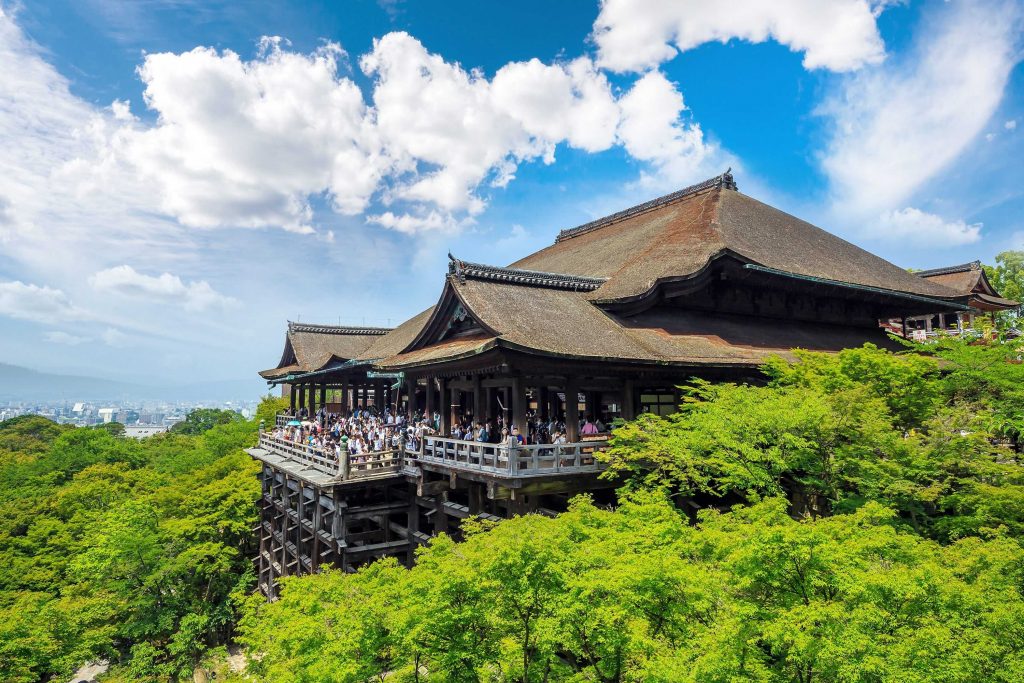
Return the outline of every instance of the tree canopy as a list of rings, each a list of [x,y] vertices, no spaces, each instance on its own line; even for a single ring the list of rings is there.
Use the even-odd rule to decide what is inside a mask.
[[[121,663],[130,680],[176,680],[190,674],[205,650],[229,639],[236,619],[236,602],[253,584],[251,529],[256,519],[255,499],[260,495],[253,462],[240,448],[254,443],[255,425],[227,411],[211,411],[185,420],[196,429],[156,435],[140,441],[118,437],[112,429],[78,429],[60,426],[40,417],[20,417],[0,423],[0,678],[8,683],[33,683],[54,676],[66,678],[79,666],[101,656]]]

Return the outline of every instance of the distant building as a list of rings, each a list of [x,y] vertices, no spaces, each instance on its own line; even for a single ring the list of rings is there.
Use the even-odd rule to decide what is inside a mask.
[[[114,414],[117,412],[115,408],[100,408],[97,412],[103,423],[109,423],[113,421]]]
[[[133,425],[131,426],[126,426],[124,436],[129,438],[140,439],[168,431],[168,426],[158,425]]]

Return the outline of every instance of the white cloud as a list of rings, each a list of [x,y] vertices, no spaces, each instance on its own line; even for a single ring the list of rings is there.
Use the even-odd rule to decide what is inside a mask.
[[[199,47],[183,54],[163,53],[147,55],[139,70],[147,105],[160,115],[156,125],[130,128],[123,141],[124,152],[160,190],[163,210],[187,225],[199,227],[232,226],[250,227],[279,226],[298,232],[311,232],[310,195],[326,192],[339,212],[356,214],[364,209],[385,167],[360,89],[349,79],[338,77],[338,62],[346,56],[339,46],[331,43],[307,56],[282,50],[280,40],[265,40],[261,57],[245,62],[236,53]]]
[[[698,124],[686,125],[679,117],[686,110],[682,94],[659,71],[652,71],[641,77],[621,99],[622,117],[618,130],[618,136],[627,151],[635,158],[653,163],[663,177],[674,183],[685,182],[707,172],[706,165],[717,151],[705,142],[702,130]]]
[[[198,312],[213,309],[223,309],[231,307],[239,303],[234,299],[217,292],[205,281],[183,282],[181,278],[166,272],[158,276],[151,276],[140,273],[130,266],[123,265],[96,272],[89,280],[91,286],[100,292],[113,292],[129,296],[175,302],[182,306],[185,310]]]
[[[536,60],[504,65],[490,82],[480,72],[467,70],[427,51],[419,41],[405,33],[390,33],[375,41],[373,50],[359,61],[364,73],[374,79],[373,96],[376,129],[392,164],[391,185],[385,193],[385,201],[405,200],[448,213],[478,214],[485,205],[476,188],[484,184],[502,188],[513,179],[519,163],[539,158],[553,162],[555,147],[562,142],[591,152],[611,147],[620,113],[607,81],[585,57],[566,64],[545,65]]]
[[[1017,125],[1017,119],[1013,119],[1011,120],[1007,120],[1004,124],[1004,128],[1011,131],[1016,129]]]
[[[119,330],[112,328],[107,328],[100,336],[104,343],[109,346],[117,348],[123,348],[128,346],[131,340],[129,336]]]
[[[91,341],[91,338],[76,335],[61,331],[49,331],[44,336],[45,341],[56,344],[74,346]]]
[[[822,161],[842,210],[865,216],[900,206],[924,183],[951,164],[982,131],[1001,101],[1010,72],[1020,55],[1018,46],[1021,12],[1019,4],[998,1],[966,0],[937,9],[937,15],[919,27],[916,45],[907,59],[849,77],[821,110],[833,119],[832,135]]]
[[[46,286],[39,286],[18,281],[0,282],[0,314],[19,319],[47,323],[52,323],[84,317],[82,312],[75,307],[63,291]]]
[[[940,217],[911,207],[885,212],[877,220],[869,232],[878,239],[925,247],[948,247],[976,243],[981,239],[981,223],[968,224],[961,220],[947,221]]]
[[[598,48],[598,65],[618,72],[647,70],[673,58],[676,54],[713,41],[726,42],[734,38],[756,43],[773,39],[795,51],[804,53],[803,65],[808,69],[823,68],[835,71],[849,71],[865,65],[881,62],[884,57],[884,45],[875,23],[876,15],[891,1],[845,0],[734,0],[727,3],[698,0],[603,0],[600,13],[594,25],[593,38]]]

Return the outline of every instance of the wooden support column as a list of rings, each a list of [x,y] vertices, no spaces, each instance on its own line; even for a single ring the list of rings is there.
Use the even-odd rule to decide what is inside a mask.
[[[526,414],[526,388],[520,377],[512,377],[511,399],[512,403],[512,425],[517,428],[525,440],[528,434],[528,428]]]
[[[341,410],[343,414],[348,411],[350,407],[349,388],[349,381],[347,376],[341,380]]]
[[[306,385],[304,384],[299,385],[298,407],[300,411],[306,407]]]
[[[635,380],[628,379],[624,381],[622,401],[622,418],[625,420],[632,420],[636,418],[635,389]]]
[[[485,387],[485,416],[488,423],[493,421],[497,418],[498,410],[496,396],[496,392],[494,387]]]
[[[565,384],[565,416],[567,440],[570,442],[575,442],[579,441],[580,432],[579,427],[578,384],[578,379],[573,376],[567,376]]]
[[[327,385],[326,381],[320,385],[320,389],[319,391],[320,395],[319,406],[324,409],[327,403]]]
[[[290,411],[293,416],[296,411],[296,403],[297,393],[295,385],[289,383],[289,393]]]
[[[481,383],[481,379],[480,375],[474,375],[473,380],[473,394],[474,398],[473,409],[473,420],[480,423],[485,421],[485,397]]]
[[[427,377],[426,382],[425,409],[427,421],[432,421],[436,406],[435,401],[436,384],[434,377]]]
[[[443,436],[450,436],[452,424],[451,419],[451,391],[446,380],[442,378],[439,382],[440,386],[440,403],[439,410],[441,418],[440,430]]]
[[[550,419],[549,391],[547,385],[542,385],[538,387],[537,410],[538,414],[545,423]]]
[[[596,421],[598,419],[598,415],[600,408],[600,391],[591,390],[591,391],[586,392],[586,400],[585,404],[586,408],[586,413],[592,421]]]
[[[416,398],[416,381],[411,379],[406,379],[405,385],[407,397],[406,414],[408,419],[412,420],[417,411]]]

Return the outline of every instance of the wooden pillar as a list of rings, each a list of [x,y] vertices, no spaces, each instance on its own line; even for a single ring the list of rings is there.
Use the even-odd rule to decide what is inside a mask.
[[[350,409],[349,386],[349,381],[347,376],[342,379],[341,386],[341,409],[342,413],[346,412]]]
[[[944,330],[946,329],[945,320],[945,314],[943,313],[939,313],[938,315],[939,327],[940,330]]]
[[[512,377],[511,399],[512,403],[512,425],[518,429],[520,433],[525,439],[528,434],[528,430],[526,414],[526,388],[520,377]]]
[[[321,408],[325,407],[327,403],[327,383],[325,380],[320,386],[320,397],[319,404]]]
[[[407,396],[406,413],[408,419],[412,420],[417,411],[416,389],[417,385],[416,381],[412,379],[407,379],[405,383]]]
[[[545,423],[550,419],[549,392],[547,385],[542,385],[538,387],[537,410],[538,414]]]
[[[474,398],[473,409],[473,415],[474,421],[481,423],[486,420],[485,413],[485,398],[481,383],[481,376],[478,374],[473,376],[473,394]]]
[[[635,389],[635,380],[628,379],[624,381],[622,400],[622,418],[625,420],[632,420],[636,418]]]
[[[446,379],[439,380],[440,386],[440,403],[439,410],[441,417],[441,421],[440,430],[443,436],[449,436],[451,432],[451,393]]]
[[[292,384],[289,384],[289,392],[290,412],[293,416],[296,411],[296,401],[297,395],[296,386]]]
[[[497,407],[496,392],[494,387],[487,387],[485,390],[485,416],[488,423],[496,419],[498,410]]]
[[[300,384],[299,386],[298,407],[300,411],[306,407],[306,384]]]
[[[596,421],[598,418],[598,413],[600,409],[600,392],[591,390],[591,391],[586,392],[586,400],[585,404],[586,408],[586,413],[592,421]]]
[[[573,376],[567,376],[565,384],[565,416],[567,440],[570,442],[578,442],[580,437],[579,429],[578,382],[577,378]]]
[[[435,379],[429,376],[426,380],[425,409],[427,420],[430,421],[433,419],[433,414],[435,410],[435,390],[436,392]]]

